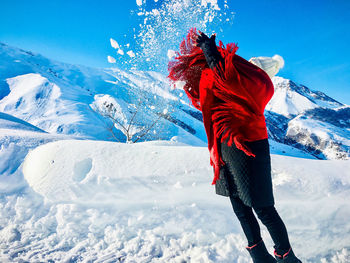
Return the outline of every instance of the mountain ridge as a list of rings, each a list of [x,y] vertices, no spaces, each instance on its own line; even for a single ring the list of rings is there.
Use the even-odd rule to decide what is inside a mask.
[[[206,146],[206,136],[202,123],[202,114],[191,105],[183,90],[171,88],[166,77],[157,72],[127,71],[114,68],[101,69],[69,64],[51,60],[40,55],[0,43],[0,58],[3,63],[0,66],[0,111],[14,116],[50,133],[61,133],[90,139],[126,141],[126,135],[121,126],[115,125],[115,119],[127,123],[135,112],[132,137],[144,140],[177,140],[183,143]],[[294,81],[275,76],[272,80],[275,88],[275,94],[266,108],[265,115],[270,139],[294,147],[321,159],[348,159],[350,150],[349,133],[349,106],[335,100],[322,92],[313,90],[303,85],[298,85]],[[141,133],[142,127],[148,129],[147,137]],[[52,93],[56,89],[56,95],[51,99]],[[106,109],[107,101],[112,108]]]

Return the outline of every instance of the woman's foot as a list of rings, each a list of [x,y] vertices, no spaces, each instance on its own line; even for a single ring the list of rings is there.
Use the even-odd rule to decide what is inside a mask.
[[[246,248],[250,254],[250,255],[252,258],[254,263],[276,263],[276,259],[271,255],[268,252],[262,239],[261,241],[260,241],[254,245]]]
[[[291,247],[285,254],[281,255],[277,254],[276,249],[274,252],[275,257],[278,263],[302,263],[302,261],[301,261],[295,256],[293,251]]]

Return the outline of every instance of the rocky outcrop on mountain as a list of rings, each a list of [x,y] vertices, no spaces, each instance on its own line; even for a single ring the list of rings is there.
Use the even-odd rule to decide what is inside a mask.
[[[320,159],[348,159],[350,150],[350,107],[343,104],[333,99],[320,91],[313,91],[302,85],[298,85],[292,81],[278,77],[274,77],[273,81],[275,89],[275,94],[267,106],[265,114],[270,138],[282,143],[290,145],[309,153]]]
[[[288,124],[285,143],[302,149],[321,159],[348,159],[350,151],[350,132],[349,128],[350,112],[350,107],[343,107],[345,108],[334,109],[316,108],[305,112],[292,119]]]

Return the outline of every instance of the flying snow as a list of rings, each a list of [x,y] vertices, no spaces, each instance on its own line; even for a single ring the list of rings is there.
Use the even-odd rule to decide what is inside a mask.
[[[116,40],[115,40],[111,38],[110,37],[110,42],[112,47],[116,49],[119,49],[120,48],[119,45]]]
[[[135,57],[135,53],[131,50],[130,50],[128,52],[127,50],[127,54],[130,55],[128,56],[132,58]]]
[[[174,57],[174,52],[171,50],[177,50],[180,43],[191,27],[195,27],[209,34],[213,33],[217,30],[221,32],[222,37],[224,27],[231,25],[233,20],[234,13],[229,11],[229,7],[226,0],[222,5],[216,0],[182,0],[162,1],[156,4],[157,1],[148,2],[144,0],[136,0],[137,9],[132,12],[139,21],[139,27],[132,29],[132,35],[133,43],[124,51],[128,54],[133,50],[134,55],[125,57],[119,61],[117,66],[122,66],[128,68],[135,68],[141,70],[153,70],[159,72],[166,73],[168,61]],[[123,40],[119,40],[119,48],[127,46],[124,44],[120,44]],[[125,42],[130,42],[130,39],[125,39]],[[121,55],[125,52],[117,51]]]
[[[169,60],[173,59],[176,55],[176,51],[172,50],[168,50],[167,55]]]
[[[111,63],[116,63],[116,59],[115,58],[111,56],[107,56],[108,62]]]
[[[139,6],[141,6],[143,3],[143,1],[141,0],[136,0],[136,4]]]

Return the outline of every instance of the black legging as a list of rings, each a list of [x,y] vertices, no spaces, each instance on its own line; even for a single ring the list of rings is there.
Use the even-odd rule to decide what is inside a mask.
[[[286,228],[282,220],[276,210],[274,206],[269,206],[265,207],[254,208],[254,210],[258,216],[261,221],[267,228],[275,245],[276,252],[281,255],[285,253],[290,249],[290,245]],[[230,196],[231,203],[234,211],[240,222],[248,241],[248,246],[252,246],[262,240],[260,229],[258,222],[256,218],[253,213],[253,209],[250,207],[245,205],[238,197],[234,197]]]

